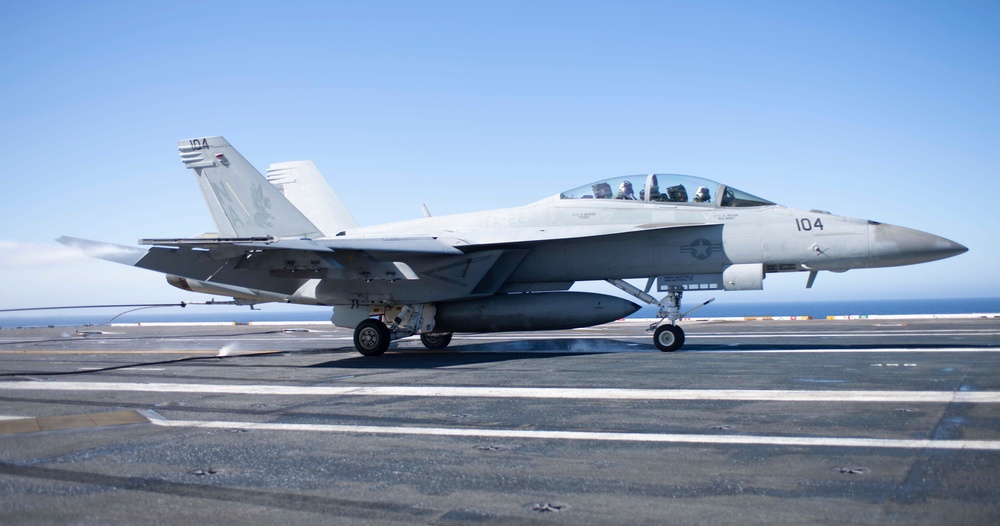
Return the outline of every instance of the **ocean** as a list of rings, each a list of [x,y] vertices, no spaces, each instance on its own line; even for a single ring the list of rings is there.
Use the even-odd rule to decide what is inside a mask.
[[[824,319],[828,316],[867,315],[946,314],[1000,313],[1000,298],[951,298],[949,299],[904,299],[882,300],[804,301],[746,303],[722,303],[718,300],[692,313],[690,317],[810,316],[817,319]],[[645,306],[632,316],[639,317],[655,317],[657,309]],[[681,311],[687,311],[697,305],[692,301],[685,301]]]
[[[95,309],[64,311],[38,311],[26,313],[0,313],[0,328],[101,325],[109,323],[190,322],[233,322],[239,324],[259,322],[329,321],[331,307],[308,307],[264,304],[254,311],[246,307],[198,306],[145,309],[122,314],[129,309]],[[722,298],[692,313],[691,317],[808,316],[822,320],[829,316],[866,315],[944,314],[967,314],[1000,313],[1000,298],[953,298],[949,299],[920,299],[770,302],[747,303],[727,302]],[[644,307],[631,317],[648,318],[656,317],[656,308]],[[685,311],[696,306],[697,302],[689,298],[682,306]]]

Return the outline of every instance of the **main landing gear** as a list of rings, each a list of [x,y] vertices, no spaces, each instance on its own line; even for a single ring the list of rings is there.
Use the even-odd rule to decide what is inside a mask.
[[[391,334],[388,327],[379,319],[369,318],[364,320],[355,328],[354,339],[354,344],[356,348],[362,355],[372,357],[381,355],[387,350],[391,340]]]
[[[427,349],[436,350],[446,348],[450,343],[452,339],[452,333],[426,333],[420,335],[420,341]]]
[[[649,294],[654,278],[650,278],[645,291],[638,288],[623,280],[606,280],[610,283],[627,293],[648,304],[657,306],[659,321],[651,325],[646,331],[653,330],[653,343],[661,352],[672,352],[681,348],[685,341],[685,335],[683,329],[675,323],[692,312],[712,302],[713,298],[684,313],[680,313],[680,305],[684,287],[672,285],[667,288],[667,294],[661,301]],[[664,321],[670,322],[664,325]]]
[[[376,318],[368,318],[363,320],[356,326],[354,334],[354,344],[356,348],[362,355],[372,357],[379,356],[385,353],[391,341],[414,335],[419,333],[421,342],[426,348],[434,350],[443,349],[451,343],[452,333],[432,332],[425,332],[433,329],[434,305],[406,305],[393,320],[392,325],[387,325],[382,314]]]

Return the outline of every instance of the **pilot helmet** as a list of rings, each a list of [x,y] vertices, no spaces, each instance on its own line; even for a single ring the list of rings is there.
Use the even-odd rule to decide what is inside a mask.
[[[667,188],[667,196],[669,201],[676,202],[688,202],[688,195],[685,188],[682,184],[678,184]]]

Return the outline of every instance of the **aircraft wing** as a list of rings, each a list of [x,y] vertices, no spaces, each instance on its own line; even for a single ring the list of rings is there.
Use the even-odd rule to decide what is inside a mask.
[[[198,280],[210,280],[275,291],[274,282],[266,288],[264,282],[293,278],[301,280],[324,277],[365,279],[374,276],[393,276],[385,279],[419,279],[417,275],[404,261],[417,260],[424,264],[451,264],[451,258],[462,257],[465,253],[431,237],[416,237],[300,239],[277,239],[269,236],[224,238],[214,237],[147,239],[139,240],[142,245],[153,245],[149,250],[84,239],[65,236],[56,239],[59,243],[80,250],[89,256],[114,262]],[[487,261],[494,261],[500,254],[493,254],[487,259],[475,258],[481,267]]]
[[[564,266],[589,265],[594,267],[595,279],[603,279],[603,259],[620,257],[628,247],[647,246],[650,234],[660,231],[671,237],[680,230],[714,228],[718,225],[640,225],[615,229],[568,227],[541,229],[494,229],[486,235],[447,238],[435,236],[389,237],[276,238],[268,236],[143,239],[142,244],[154,245],[147,250],[68,237],[58,238],[59,243],[78,248],[94,257],[203,282],[240,287],[291,297],[302,289],[323,281],[330,297],[342,297],[336,290],[354,290],[355,286],[347,283],[367,283],[365,290],[403,295],[414,302],[435,301],[493,294],[500,291],[566,290],[574,280],[565,280]],[[645,250],[638,258],[644,260],[654,256]],[[528,265],[526,273],[520,271],[522,261]],[[402,280],[413,285],[390,284]]]
[[[55,240],[65,246],[76,249],[91,257],[105,260],[130,266],[134,266],[146,253],[146,251],[138,248],[71,237],[63,236]]]
[[[360,268],[367,264],[433,259],[446,256],[457,257],[479,251],[507,247],[530,250],[532,246],[553,242],[573,243],[576,239],[610,238],[663,229],[701,228],[713,225],[701,224],[647,224],[629,228],[573,227],[497,229],[466,236],[461,232],[444,233],[440,236],[402,237],[336,237],[315,239],[276,238],[271,236],[232,237],[158,238],[140,240],[140,244],[153,246],[149,251],[138,248],[66,236],[56,239],[59,243],[80,250],[89,256],[122,264],[199,279],[207,279],[233,259],[243,259],[252,252],[264,252],[266,256],[258,256],[252,266],[244,264],[244,268],[267,271],[272,262],[275,268],[321,266],[339,269],[345,268],[341,261],[355,260],[354,254],[364,254],[363,261],[350,266]],[[310,258],[310,254],[315,254],[320,262],[313,258],[310,265],[291,263]],[[413,274],[403,271],[407,279],[417,279]],[[228,264],[236,271],[240,266]]]

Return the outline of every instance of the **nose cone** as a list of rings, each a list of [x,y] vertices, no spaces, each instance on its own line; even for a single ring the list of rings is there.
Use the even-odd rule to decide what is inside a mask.
[[[933,261],[947,258],[966,252],[969,248],[945,238],[917,230],[899,226],[869,222],[869,231],[870,249],[872,264],[876,267],[899,266]]]

